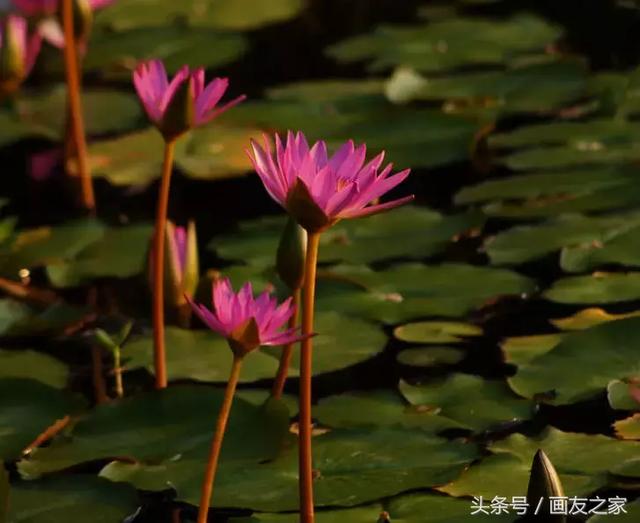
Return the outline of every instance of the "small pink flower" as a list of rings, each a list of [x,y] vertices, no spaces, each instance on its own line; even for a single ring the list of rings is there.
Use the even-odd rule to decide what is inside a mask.
[[[236,295],[233,290],[229,280],[225,278],[213,282],[213,310],[209,310],[204,306],[190,301],[193,310],[210,329],[225,337],[234,351],[240,351],[241,355],[264,345],[280,345],[297,342],[301,339],[296,333],[296,329],[281,330],[295,311],[290,298],[278,305],[276,298],[271,298],[267,290],[254,300],[251,283],[246,283]],[[246,328],[251,324],[253,328]]]
[[[152,60],[138,65],[133,75],[134,85],[148,115],[152,122],[165,134],[178,134],[184,132],[190,128],[204,125],[222,113],[245,99],[244,94],[219,107],[217,105],[227,89],[229,83],[227,78],[216,78],[205,86],[205,74],[203,68],[198,68],[192,71],[186,66],[182,67],[170,82],[164,64],[159,60]],[[170,109],[179,92],[187,87],[190,108],[179,108],[192,114],[178,115],[183,120],[179,122],[172,121],[177,115],[171,114]]]
[[[5,79],[0,77],[0,82],[7,82],[12,81],[19,84],[31,71],[41,48],[42,37],[36,32],[29,35],[27,20],[21,16],[10,14],[0,21],[0,75],[6,75]]]
[[[265,148],[251,140],[252,151],[247,151],[256,170],[271,197],[281,205],[306,229],[311,232],[324,230],[342,219],[362,217],[394,208],[413,199],[413,195],[380,204],[374,203],[382,196],[408,178],[409,169],[390,176],[392,165],[388,165],[378,174],[384,159],[384,151],[365,165],[366,145],[356,147],[351,140],[342,145],[332,157],[328,156],[325,141],[319,141],[310,148],[303,133],[288,132],[286,144],[275,134],[276,149],[273,155],[269,137],[264,137]]]

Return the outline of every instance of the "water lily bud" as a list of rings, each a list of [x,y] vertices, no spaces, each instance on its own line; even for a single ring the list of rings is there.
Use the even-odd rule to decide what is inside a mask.
[[[177,226],[171,222],[167,222],[165,242],[165,299],[168,305],[178,307],[186,304],[186,297],[192,298],[198,285],[199,275],[199,265],[197,245],[197,238],[195,224],[191,221],[186,228]]]
[[[195,91],[193,78],[189,77],[186,81],[180,83],[176,89],[167,106],[160,125],[160,130],[166,141],[174,140],[195,126]]]
[[[276,269],[281,280],[286,283],[289,288],[293,290],[300,288],[302,286],[304,278],[304,270],[307,241],[307,233],[293,218],[289,217],[282,234],[277,251],[276,264]]]
[[[9,15],[0,21],[0,94],[10,94],[17,89],[32,69],[41,46],[41,37],[36,33],[29,35],[26,18],[14,15]]]
[[[391,521],[390,516],[388,512],[385,511],[381,513],[378,520],[377,519],[377,523],[390,523]]]
[[[550,514],[550,498],[555,497],[564,497],[563,488],[559,477],[553,465],[543,450],[539,449],[535,455],[533,460],[527,494],[527,501],[529,505],[529,514],[526,521],[543,521],[546,523],[564,523],[566,520],[566,514]],[[541,508],[535,513],[539,503]]]
[[[165,232],[165,258],[163,279],[164,283],[164,298],[167,306],[174,309],[183,307],[187,305],[187,298],[193,298],[199,282],[199,262],[196,227],[194,222],[190,221],[187,227],[176,226],[168,220]],[[148,261],[148,286],[153,289],[153,257],[150,249]]]

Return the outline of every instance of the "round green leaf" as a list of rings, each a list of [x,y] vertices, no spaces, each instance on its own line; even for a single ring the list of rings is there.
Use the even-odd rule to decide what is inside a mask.
[[[401,392],[412,405],[430,408],[438,412],[440,416],[450,419],[462,426],[477,431],[481,431],[506,422],[517,422],[530,418],[534,412],[534,406],[531,401],[516,397],[503,382],[488,380],[475,376],[463,374],[455,374],[442,382],[427,383],[414,386],[401,380],[399,387]]]
[[[402,341],[416,343],[454,343],[463,342],[465,337],[473,337],[482,335],[482,328],[471,324],[455,322],[442,322],[430,321],[411,323],[397,327],[394,331],[394,336]]]
[[[595,273],[588,276],[567,277],[556,281],[551,288],[544,292],[544,296],[551,301],[562,303],[577,304],[584,304],[611,303],[637,300],[640,296],[640,273]]]
[[[462,350],[454,347],[438,346],[432,347],[427,346],[407,349],[398,353],[397,360],[400,364],[417,367],[431,367],[443,365],[454,365],[460,362],[464,359],[466,353]]]
[[[589,398],[606,388],[610,380],[636,376],[640,374],[640,364],[636,348],[640,340],[640,318],[630,318],[602,324],[593,328],[565,334],[561,341],[550,351],[539,356],[520,366],[516,375],[508,379],[510,386],[520,395],[530,398],[543,393],[545,401],[562,406]]]
[[[0,350],[0,378],[30,378],[55,388],[64,388],[67,382],[69,375],[69,370],[67,366],[59,360],[46,354],[30,350]]]
[[[401,397],[391,391],[379,390],[380,391],[346,393],[322,399],[314,409],[313,413],[315,418],[321,423],[336,428],[348,428],[381,426],[386,427],[399,426],[407,428],[417,428],[434,434],[449,428],[461,428],[460,424],[446,418],[437,415],[437,409],[427,409],[415,408],[403,401]]]
[[[67,523],[85,523],[89,521],[97,523],[117,523],[134,514],[140,505],[135,489],[125,484],[117,484],[98,477],[85,475],[53,477],[39,481],[21,482],[11,485],[9,523],[59,523],[63,521]]]
[[[11,460],[19,457],[20,453],[46,429],[59,419],[75,413],[83,407],[83,402],[70,394],[60,391],[41,382],[29,379],[9,378],[2,378],[0,382],[0,435],[0,458]]]
[[[35,477],[89,461],[109,459],[126,459],[153,464],[167,459],[180,461],[183,454],[197,455],[203,467],[210,442],[216,415],[220,408],[223,396],[223,390],[200,386],[173,386],[168,389],[146,393],[101,405],[86,415],[75,425],[70,436],[55,439],[49,447],[36,449],[30,456],[19,463],[20,471],[25,477]],[[273,415],[240,399],[235,399],[223,450],[223,461],[259,461],[272,456],[283,442],[273,436],[281,436],[288,427],[288,419],[272,419]]]

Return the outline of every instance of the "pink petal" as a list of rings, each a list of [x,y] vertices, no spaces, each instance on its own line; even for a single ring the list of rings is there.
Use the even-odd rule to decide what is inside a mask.
[[[406,197],[398,199],[382,204],[370,206],[356,211],[344,213],[340,218],[357,218],[383,212],[405,204],[411,201],[415,198],[415,195],[411,195]]]

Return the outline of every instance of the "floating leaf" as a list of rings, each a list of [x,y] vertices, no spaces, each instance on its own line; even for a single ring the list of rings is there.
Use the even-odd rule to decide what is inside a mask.
[[[223,391],[203,386],[173,386],[169,389],[145,393],[99,406],[76,423],[70,436],[54,440],[50,446],[38,449],[18,465],[23,476],[32,477],[68,468],[73,465],[91,461],[109,459],[129,459],[153,464],[169,458],[179,461],[182,454],[196,452],[202,461],[198,469],[199,475],[212,435],[212,418],[219,409],[222,402]],[[258,461],[270,457],[276,450],[269,431],[281,432],[281,427],[268,423],[269,419],[260,408],[238,399],[233,404],[222,460]]]
[[[58,476],[39,481],[19,482],[12,485],[11,496],[11,507],[9,517],[10,523],[58,523],[62,521],[69,523],[114,523],[134,514],[140,505],[135,489],[122,483],[114,483],[98,477],[86,475],[73,475],[71,476]]]
[[[366,360],[378,354],[385,347],[386,339],[384,334],[377,326],[355,318],[348,318],[334,312],[321,312],[316,315],[315,330],[319,334],[314,337],[314,374],[320,374],[346,368]],[[231,368],[232,354],[225,340],[210,331],[192,331],[169,327],[166,332],[167,358],[167,366],[170,379],[191,379],[220,382],[227,380]],[[256,352],[246,359],[241,376],[242,383],[273,378],[277,370],[281,347],[264,347],[261,351]],[[127,358],[127,368],[145,367],[153,372],[153,354],[152,341],[150,335],[131,340],[123,350],[123,358]],[[298,362],[298,354],[293,354],[289,376],[297,376]]]
[[[101,238],[105,230],[104,225],[94,220],[80,220],[57,226],[45,226],[18,232],[9,244],[0,253],[0,265],[2,273],[12,276],[17,275],[19,270],[25,268],[30,269],[58,261],[62,261],[72,258],[89,245]]]
[[[640,298],[640,273],[595,273],[588,276],[578,276],[563,278],[554,282],[553,286],[544,293],[545,298],[554,302],[575,304],[588,303],[610,303],[630,301]]]
[[[387,96],[396,103],[403,103],[413,100],[446,101],[445,111],[452,113],[458,112],[462,113],[469,112],[492,117],[496,114],[519,112],[547,112],[560,108],[568,102],[577,99],[584,93],[586,76],[585,68],[579,61],[546,62],[521,65],[499,71],[465,73],[442,77],[422,77],[414,73],[407,79],[407,72],[402,70],[393,75],[386,87]]]
[[[481,227],[484,220],[477,215],[471,214],[444,216],[434,211],[416,206],[406,206],[388,213],[369,217],[365,220],[346,220],[337,224],[321,236],[319,255],[321,262],[332,262],[343,261],[358,264],[399,257],[421,258],[433,255],[443,249],[456,235],[474,227]],[[275,257],[274,253],[286,221],[280,217],[264,218],[240,223],[238,232],[213,239],[209,245],[221,257],[246,263],[262,265],[273,265]]]
[[[31,350],[0,350],[0,378],[30,378],[55,388],[64,388],[67,382],[69,375],[69,370],[67,366],[59,360],[49,355]]]
[[[514,512],[508,513],[486,515],[481,513],[472,515],[473,509],[471,500],[462,500],[442,495],[432,494],[414,493],[392,499],[387,506],[392,523],[457,523],[471,519],[477,522],[491,523],[493,521],[504,522],[515,521],[517,517]]]
[[[606,515],[595,515],[588,519],[588,523],[608,523],[614,516],[616,523],[635,523],[640,517],[640,504],[639,500],[634,502],[625,504],[624,511],[614,515],[610,513]]]
[[[519,295],[531,292],[535,289],[535,282],[511,271],[459,264],[446,264],[431,266],[416,263],[396,264],[387,270],[376,271],[360,266],[339,266],[322,275],[318,287],[317,307],[321,310],[336,310],[370,319],[377,319],[386,323],[397,323],[411,319],[433,315],[450,317],[463,315],[493,299],[506,295]]]
[[[59,419],[78,411],[84,404],[75,397],[35,380],[12,378],[2,378],[0,382],[0,432],[3,436],[0,440],[0,458],[7,460],[14,459],[46,429]]]
[[[516,365],[523,365],[542,355],[547,353],[557,346],[562,340],[562,334],[546,334],[542,335],[521,336],[506,338],[501,344],[501,348],[505,356],[505,362]]]
[[[588,308],[577,312],[571,316],[565,318],[553,319],[549,321],[556,327],[562,330],[581,330],[595,326],[604,323],[621,319],[636,317],[640,316],[640,311],[630,312],[631,313],[612,314],[600,308]]]
[[[620,438],[627,440],[640,440],[640,414],[635,414],[627,418],[616,422],[613,425],[616,435]]]
[[[550,428],[535,438],[528,438],[520,434],[514,434],[500,441],[494,442],[488,447],[495,454],[484,459],[463,473],[460,478],[439,490],[455,496],[482,496],[489,500],[496,496],[525,496],[527,489],[531,460],[538,449],[543,449],[554,464],[559,474],[567,496],[585,495],[595,491],[607,483],[607,474],[616,467],[632,460],[640,448],[640,443],[632,442],[625,442],[601,435],[592,435],[564,432]]]
[[[473,445],[447,441],[429,436],[423,432],[397,429],[380,429],[376,430],[337,430],[314,438],[314,469],[318,470],[314,485],[315,506],[352,506],[366,503],[410,489],[427,487],[444,483],[455,477],[478,453]],[[297,449],[291,447],[272,462],[256,466],[246,464],[225,468],[218,476],[212,505],[222,507],[241,507],[264,511],[296,510],[298,506],[297,466]],[[197,504],[199,499],[202,463],[186,457],[156,466],[141,467],[135,464],[122,464],[106,469],[103,473],[112,479],[130,481],[140,488],[157,488],[169,481],[176,489],[180,500]]]
[[[341,510],[316,511],[314,520],[318,523],[372,523],[382,510],[382,506],[378,505]],[[295,514],[259,514],[257,513],[252,516],[244,518],[234,518],[228,519],[229,523],[299,523],[299,515]]]
[[[640,402],[631,394],[632,388],[640,392],[640,389],[637,384],[624,382],[620,380],[611,380],[607,386],[607,399],[612,409],[621,410],[640,410]]]
[[[342,62],[371,61],[370,70],[383,70],[398,65],[406,65],[421,71],[439,71],[474,64],[500,64],[515,55],[527,54],[534,48],[542,49],[548,43],[556,39],[560,33],[558,29],[537,17],[529,14],[520,14],[505,20],[496,20],[455,16],[427,24],[410,27],[380,26],[373,33],[354,37],[330,47],[327,53]]]
[[[442,322],[430,321],[428,322],[420,322],[407,324],[396,328],[394,331],[394,336],[403,341],[415,343],[452,343],[463,342],[465,337],[482,336],[482,328],[470,324],[454,322]]]
[[[171,0],[135,0],[124,4],[114,4],[100,13],[96,21],[99,25],[121,30],[134,27],[165,26],[177,19],[186,19],[189,23],[199,27],[239,30],[256,29],[265,25],[285,21],[298,15],[303,9],[305,5],[302,0],[186,0],[178,3]]]
[[[438,415],[437,409],[415,408],[403,401],[399,395],[393,392],[385,390],[348,393],[323,398],[314,409],[313,414],[322,424],[337,428],[378,427],[389,427],[398,426],[419,429],[434,434],[449,428],[459,428],[463,426],[454,421]]]
[[[626,231],[640,223],[640,215],[636,213],[597,217],[588,217],[577,215],[568,215],[536,225],[514,227],[491,238],[485,244],[485,248],[493,264],[511,264],[522,263],[536,259],[568,246],[587,245],[591,244],[596,245],[601,244],[611,237]]]
[[[119,278],[126,278],[142,273],[145,267],[149,245],[152,234],[152,226],[148,224],[137,224],[129,226],[112,228],[107,230],[102,238],[78,253],[74,259],[63,263],[47,265],[47,273],[54,286],[59,287],[76,286],[96,278],[112,277]]]
[[[475,431],[481,431],[505,422],[521,421],[530,418],[534,411],[532,402],[516,397],[503,382],[485,380],[479,377],[462,374],[454,374],[443,382],[426,383],[414,386],[402,381],[400,383],[400,391],[411,404],[416,406],[429,407],[436,410],[442,416]]]
[[[564,405],[587,399],[602,391],[611,380],[640,375],[640,362],[638,362],[636,347],[640,341],[640,318],[631,318],[606,323],[586,330],[567,333],[553,350],[533,359],[519,367],[516,375],[508,379],[510,386],[520,395],[531,398],[538,394],[545,393],[545,401],[559,405]]]
[[[140,103],[134,94],[115,90],[101,89],[84,89],[82,97],[83,111],[86,123],[86,132],[90,135],[99,135],[130,130],[142,121],[142,112]],[[48,129],[47,135],[51,137],[62,138],[65,130],[66,114],[66,86],[58,85],[50,90],[27,97],[20,97],[17,102],[17,111],[22,121],[36,129]]]
[[[109,77],[129,79],[132,71],[138,61],[154,58],[161,59],[169,71],[175,72],[183,65],[210,68],[219,67],[234,61],[242,55],[246,49],[246,41],[242,35],[199,27],[191,27],[180,25],[170,25],[162,27],[137,27],[115,33],[110,31],[97,31],[92,35],[91,44],[83,65],[86,71],[98,71]],[[147,9],[144,13],[148,16],[151,11]]]
[[[442,365],[455,365],[464,359],[465,355],[465,351],[454,347],[440,346],[425,346],[415,348],[407,349],[400,351],[397,356],[397,361],[404,365],[419,367],[432,367]]]

